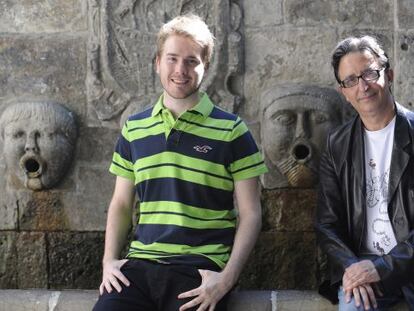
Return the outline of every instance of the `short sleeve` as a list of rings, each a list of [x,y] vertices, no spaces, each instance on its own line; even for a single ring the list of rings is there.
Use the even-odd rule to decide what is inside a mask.
[[[119,176],[124,177],[131,180],[135,179],[131,154],[130,142],[128,138],[128,120],[123,127],[123,128],[116,144],[115,150],[113,154],[112,162],[110,166],[109,171],[113,174]]]
[[[264,162],[263,157],[256,144],[253,137],[244,122],[238,117],[232,132],[231,147],[231,157],[232,161],[229,168],[231,174],[235,181],[246,179],[258,176],[267,172],[267,168]]]

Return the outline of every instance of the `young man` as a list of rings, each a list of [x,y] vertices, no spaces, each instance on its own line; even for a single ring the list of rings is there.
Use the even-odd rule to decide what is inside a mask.
[[[352,37],[340,42],[334,51],[332,60],[335,76],[339,84],[339,90],[357,111],[358,115],[350,122],[331,133],[328,139],[326,151],[320,162],[320,191],[316,227],[320,247],[327,253],[331,271],[331,285],[338,286],[339,310],[371,310],[375,308],[383,310],[405,298],[410,308],[414,309],[414,134],[414,114],[395,102],[391,90],[393,75],[387,55],[374,37],[365,36],[358,38]]]
[[[94,310],[226,310],[225,296],[235,284],[259,233],[261,222],[261,212],[257,176],[267,171],[266,167],[254,141],[245,124],[237,117],[214,106],[206,94],[200,92],[199,88],[209,64],[213,50],[214,38],[207,26],[199,17],[192,15],[178,16],[162,27],[158,35],[158,46],[156,66],[164,91],[153,108],[130,117],[124,126],[115,151],[110,171],[117,176],[114,193],[108,212],[102,283],[100,287],[101,296]],[[139,201],[139,218],[135,234],[126,259],[119,259],[120,252],[129,231],[135,190]],[[238,215],[233,204],[233,193],[237,201]]]

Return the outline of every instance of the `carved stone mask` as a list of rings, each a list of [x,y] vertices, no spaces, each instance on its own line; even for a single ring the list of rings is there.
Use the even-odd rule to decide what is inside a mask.
[[[3,113],[0,119],[0,127],[3,140],[3,148],[9,182],[16,187],[24,186],[32,190],[40,190],[46,188],[50,188],[60,181],[66,172],[71,162],[77,135],[77,130],[73,114],[61,105],[55,103],[45,102],[31,103],[19,103],[8,106]]]
[[[339,95],[333,90],[310,86],[286,86],[272,88],[261,97],[261,140],[266,162],[269,168],[269,173],[264,176],[262,180],[265,188],[289,187],[313,187],[317,182],[317,177],[320,155],[324,148],[327,134],[331,129],[340,124],[342,119],[341,106],[342,101]]]

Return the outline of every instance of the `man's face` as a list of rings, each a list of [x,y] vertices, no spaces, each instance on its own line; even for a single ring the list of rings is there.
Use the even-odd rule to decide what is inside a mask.
[[[390,92],[389,87],[393,77],[393,71],[390,69],[381,71],[378,80],[367,82],[360,78],[358,84],[352,87],[346,88],[341,87],[340,90],[347,100],[361,116],[372,116],[378,114],[390,105]],[[359,76],[368,70],[378,70],[382,69],[376,58],[368,51],[362,52],[352,52],[342,57],[339,64],[338,73],[340,81],[353,76]]]
[[[156,64],[157,72],[160,78],[161,83],[164,89],[165,96],[175,99],[198,99],[198,90],[202,81],[205,71],[205,66],[202,60],[202,48],[191,39],[183,36],[176,35],[172,35],[165,41],[163,49],[160,56],[156,60]]]
[[[14,184],[22,184],[26,187],[33,190],[38,190],[51,187],[61,178],[70,160],[72,152],[72,147],[66,137],[58,131],[58,125],[49,123],[24,119],[20,119],[7,124],[4,129],[4,154],[8,172]]]
[[[340,122],[340,113],[334,109],[331,105],[320,98],[303,95],[294,95],[278,99],[266,108],[263,115],[262,128],[262,142],[265,154],[269,161],[279,169],[282,174],[286,176],[291,186],[314,186],[316,178],[320,154],[324,147],[327,134],[330,130]]]

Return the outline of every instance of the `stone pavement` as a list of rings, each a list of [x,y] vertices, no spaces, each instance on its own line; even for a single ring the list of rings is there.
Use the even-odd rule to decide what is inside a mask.
[[[34,289],[32,290],[0,290],[0,311],[90,311],[97,299],[98,292],[94,290],[69,290],[59,291]],[[313,291],[305,291],[285,290],[283,291],[244,291],[234,292],[231,297],[229,303],[229,311],[278,311],[282,310],[287,311],[333,311],[337,308]],[[408,310],[408,306],[400,305],[392,309],[392,311],[403,311]]]

